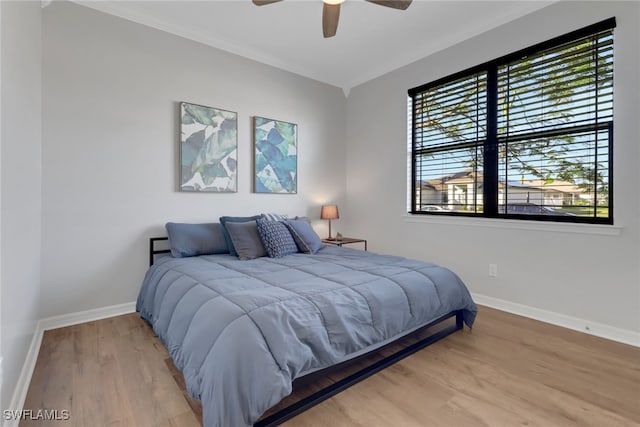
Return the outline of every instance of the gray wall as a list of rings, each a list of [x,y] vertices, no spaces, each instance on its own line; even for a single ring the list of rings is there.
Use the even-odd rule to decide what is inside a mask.
[[[342,90],[194,42],[71,3],[55,1],[43,11],[43,224],[42,317],[76,312],[135,300],[146,268],[148,236],[163,235],[165,221],[213,222],[221,216],[275,212],[319,218],[320,205],[328,201],[344,204],[345,187],[344,145],[346,107]],[[198,194],[177,192],[179,101],[184,101],[236,111],[239,119],[238,192],[233,194]],[[255,115],[298,123],[298,195],[252,194],[252,144],[251,117]],[[315,221],[316,230],[323,233],[326,222]]]
[[[570,2],[558,3],[404,67],[353,89],[348,99],[347,136],[347,205],[343,211],[349,215],[347,227],[350,233],[369,238],[372,250],[411,256],[444,264],[460,274],[472,291],[485,296],[631,331],[640,332],[640,214],[638,120],[640,116],[638,77],[640,73],[639,62],[640,3],[634,2]],[[614,181],[615,229],[613,235],[592,234],[606,230],[590,226],[523,225],[502,220],[444,219],[417,220],[407,217],[407,89],[408,89],[613,16],[617,18],[618,25],[615,31],[615,66]],[[498,264],[498,278],[488,278],[488,263]]]
[[[13,2],[1,1],[0,5],[1,11],[1,82],[2,89],[1,110],[1,271],[1,352],[3,359],[3,379],[1,405],[2,409],[9,408],[10,401],[39,317],[41,230],[41,55],[41,8],[39,2]]]

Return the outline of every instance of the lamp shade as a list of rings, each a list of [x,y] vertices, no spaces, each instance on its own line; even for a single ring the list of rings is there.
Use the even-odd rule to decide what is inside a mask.
[[[327,219],[331,220],[334,219],[338,219],[339,217],[338,207],[335,205],[323,205],[321,211],[321,219]]]

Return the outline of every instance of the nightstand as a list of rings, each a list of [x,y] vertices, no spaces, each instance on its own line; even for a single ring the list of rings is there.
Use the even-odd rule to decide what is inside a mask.
[[[367,239],[355,238],[344,237],[340,240],[330,239],[322,239],[322,242],[326,244],[330,244],[335,245],[341,247],[346,244],[360,243],[364,243],[364,250],[367,251]]]

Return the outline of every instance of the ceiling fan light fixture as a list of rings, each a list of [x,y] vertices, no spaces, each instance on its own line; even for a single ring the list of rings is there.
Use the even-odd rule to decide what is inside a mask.
[[[322,22],[323,36],[327,39],[336,35],[340,14],[340,6],[347,0],[323,0],[323,17]],[[409,7],[413,0],[364,0],[366,1],[375,4],[395,9],[404,10]],[[282,1],[283,0],[252,0],[255,5],[261,6]]]

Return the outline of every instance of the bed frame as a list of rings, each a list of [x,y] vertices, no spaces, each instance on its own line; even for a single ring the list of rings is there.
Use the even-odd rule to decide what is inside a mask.
[[[157,242],[168,241],[168,237],[153,237],[149,239],[149,266],[152,266],[154,262],[157,255],[169,253],[172,252],[168,249],[156,249]]]
[[[463,328],[463,315],[461,309],[447,314],[409,334],[383,347],[391,346],[409,335],[417,334],[430,328],[443,324],[450,319],[455,318],[455,322],[447,322],[451,324],[388,356],[300,400],[276,412],[257,421],[253,427],[275,427],[314,406],[393,364]],[[155,237],[149,239],[149,264],[153,265],[156,255],[170,253],[170,249],[157,249],[158,242],[167,241],[168,237]],[[360,360],[382,349],[378,348],[355,359]],[[310,375],[316,375],[334,367],[329,367]]]

